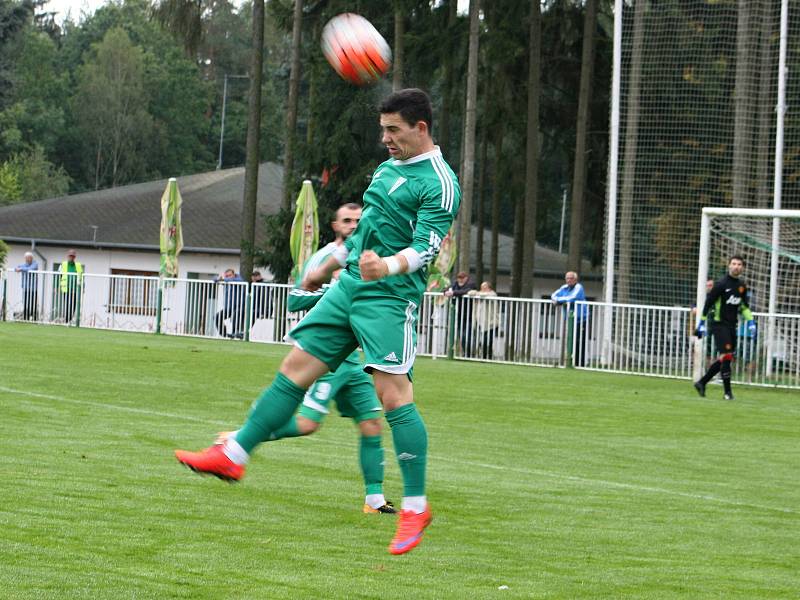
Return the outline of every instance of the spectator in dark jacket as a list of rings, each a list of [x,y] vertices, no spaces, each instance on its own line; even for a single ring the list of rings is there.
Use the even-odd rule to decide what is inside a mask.
[[[216,324],[218,332],[224,337],[235,337],[242,338],[244,326],[246,291],[246,287],[235,284],[244,281],[233,269],[228,269],[214,281],[223,284],[223,309],[219,311],[216,316]],[[233,332],[229,335],[226,328],[225,319],[230,319],[232,324]]]
[[[466,272],[461,271],[457,273],[455,282],[444,293],[444,295],[455,299],[456,305],[456,320],[463,356],[468,357],[472,355],[473,348],[472,339],[472,299],[467,297],[468,293],[477,289],[476,285]]]

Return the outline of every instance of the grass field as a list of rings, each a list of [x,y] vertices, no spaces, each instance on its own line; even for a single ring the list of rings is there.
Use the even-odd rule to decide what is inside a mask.
[[[0,413],[4,430],[0,468],[0,598],[784,598],[800,598],[800,393],[739,387],[735,403],[722,401],[718,386],[701,400],[687,382],[581,372],[419,359],[415,368],[416,396],[430,431],[429,494],[435,517],[422,545],[407,556],[391,557],[385,549],[394,531],[394,517],[361,515],[362,494],[355,432],[350,421],[331,416],[317,436],[264,444],[251,462],[247,477],[236,486],[197,476],[176,463],[172,449],[205,447],[216,431],[240,425],[253,398],[270,379],[287,347],[0,323]],[[387,433],[387,496],[399,501],[402,487]]]

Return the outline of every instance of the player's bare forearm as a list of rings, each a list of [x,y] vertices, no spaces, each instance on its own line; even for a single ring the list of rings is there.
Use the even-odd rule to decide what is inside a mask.
[[[367,250],[361,253],[359,260],[359,268],[362,280],[367,281],[374,281],[390,275],[407,271],[408,267],[408,262],[405,256],[398,254],[392,256],[385,259],[380,257],[373,250]],[[392,261],[396,261],[396,270],[392,273]]]
[[[328,283],[336,270],[342,267],[334,257],[329,257],[321,266],[307,273],[302,282],[300,287],[309,291],[315,291],[321,288],[323,284]]]

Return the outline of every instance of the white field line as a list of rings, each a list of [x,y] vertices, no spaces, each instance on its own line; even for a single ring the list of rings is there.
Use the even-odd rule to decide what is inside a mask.
[[[553,479],[605,487],[672,496],[705,501],[734,506],[744,507],[789,514],[800,514],[800,510],[739,501],[712,495],[678,491],[659,487],[634,484],[570,475],[539,469],[510,467],[447,457],[438,455],[434,459],[444,462],[490,470],[514,473],[525,475],[536,475]],[[230,422],[218,421],[166,412],[135,408],[85,400],[70,399],[65,397],[22,390],[0,386],[0,392],[99,408],[201,423],[221,427],[230,426]],[[326,439],[316,436],[309,436],[316,441],[343,447],[354,447],[354,444]],[[384,448],[388,452],[393,452],[392,448]]]

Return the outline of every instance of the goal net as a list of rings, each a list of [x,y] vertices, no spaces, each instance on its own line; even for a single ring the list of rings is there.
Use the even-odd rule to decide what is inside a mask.
[[[621,51],[617,177],[608,186],[615,186],[617,201],[616,222],[606,224],[615,231],[613,302],[689,307],[694,299],[701,207],[769,208],[773,207],[781,11],[780,0],[748,0],[713,2],[706,0],[627,0],[622,3]],[[786,95],[782,197],[783,209],[800,209],[800,79],[800,2],[789,2]],[[751,230],[747,221],[734,217],[718,224],[719,254],[737,247],[754,261],[746,270],[750,278],[763,271],[759,260],[767,259],[772,221],[762,221]],[[796,291],[790,291],[796,249],[789,248],[780,259],[782,282],[781,306],[797,310]],[[758,306],[765,306],[766,286],[756,280]],[[787,229],[781,240],[798,239],[797,230]]]
[[[760,333],[752,340],[743,327],[739,332],[741,344],[765,358],[766,375],[771,375],[777,361],[784,367],[794,368],[800,343],[798,328],[800,324],[800,210],[739,209],[727,208],[703,208],[699,240],[699,258],[696,283],[696,299],[698,308],[702,306],[709,281],[718,279],[725,274],[730,257],[739,255],[744,260],[745,268],[742,278],[747,283],[749,306],[754,313],[759,313],[756,319]]]

